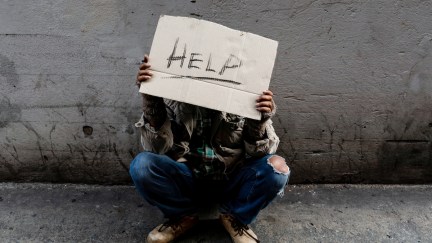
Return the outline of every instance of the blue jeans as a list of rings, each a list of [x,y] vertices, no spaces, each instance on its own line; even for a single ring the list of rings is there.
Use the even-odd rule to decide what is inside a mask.
[[[151,204],[159,208],[166,218],[175,218],[196,213],[200,207],[209,203],[220,203],[220,212],[231,214],[244,224],[250,224],[255,219],[259,212],[269,204],[278,194],[282,195],[285,186],[289,178],[289,173],[282,173],[275,170],[268,160],[272,155],[270,155],[257,159],[248,159],[244,165],[228,175],[226,180],[220,181],[214,181],[198,179],[194,177],[192,172],[185,163],[177,162],[165,155],[161,155],[148,152],[142,152],[134,158],[130,166],[130,174],[135,185],[140,194]]]

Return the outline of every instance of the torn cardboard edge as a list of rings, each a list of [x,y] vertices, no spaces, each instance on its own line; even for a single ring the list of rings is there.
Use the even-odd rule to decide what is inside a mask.
[[[156,71],[152,71],[154,76],[149,80],[143,83],[140,88],[140,92],[143,93],[187,103],[212,109],[230,113],[257,120],[261,119],[261,113],[256,110],[256,100],[258,96],[257,94],[246,92],[240,90],[232,89],[228,87],[200,81],[188,78],[172,78],[173,75]],[[165,89],[160,89],[161,85],[171,87],[169,88],[177,92]]]

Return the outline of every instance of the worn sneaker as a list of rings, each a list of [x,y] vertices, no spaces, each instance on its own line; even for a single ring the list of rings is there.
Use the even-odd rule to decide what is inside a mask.
[[[167,243],[172,241],[177,238],[198,223],[198,216],[186,216],[179,219],[173,220],[169,220],[153,229],[148,235],[146,242],[149,243]]]
[[[258,243],[260,242],[257,238],[256,234],[246,225],[243,224],[234,217],[228,214],[220,214],[220,219],[223,225],[230,235],[234,243]]]

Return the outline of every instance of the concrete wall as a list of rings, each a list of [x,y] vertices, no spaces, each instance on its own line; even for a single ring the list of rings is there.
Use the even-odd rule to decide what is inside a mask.
[[[274,122],[281,139],[280,154],[285,156],[293,171],[292,182],[432,182],[432,3],[424,0],[400,1],[394,0],[376,1],[294,0],[206,1],[58,0],[23,1],[4,0],[0,5],[0,180],[108,183],[130,183],[127,169],[132,158],[139,150],[139,132],[132,126],[140,114],[140,97],[134,84],[136,71],[143,54],[149,51],[158,18],[161,14],[199,17],[237,29],[255,33],[280,41],[271,88],[275,92],[279,110]]]

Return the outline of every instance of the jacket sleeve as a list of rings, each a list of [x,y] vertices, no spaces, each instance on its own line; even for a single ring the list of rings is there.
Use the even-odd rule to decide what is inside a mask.
[[[271,117],[275,114],[276,110],[276,105],[274,109],[271,113],[262,113],[262,120],[255,120],[246,118],[245,129],[244,128],[243,133],[245,144],[245,151],[248,156],[255,157],[261,157],[270,154],[275,154],[278,147],[280,141],[278,136],[277,136],[273,127]]]
[[[166,153],[173,145],[173,135],[171,129],[171,124],[169,119],[167,115],[165,104],[163,99],[158,97],[147,95],[143,95],[143,113],[139,121],[134,125],[140,128],[141,134],[141,143],[144,150],[155,153],[162,154]]]

